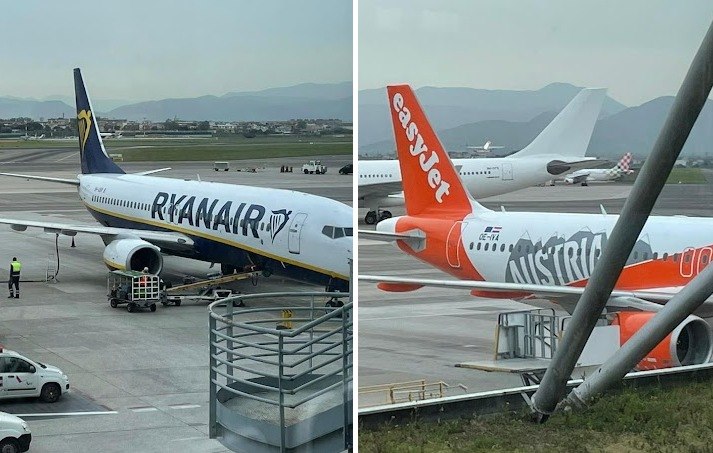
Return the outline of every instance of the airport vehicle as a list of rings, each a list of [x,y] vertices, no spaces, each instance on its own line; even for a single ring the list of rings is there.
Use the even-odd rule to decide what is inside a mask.
[[[607,169],[582,169],[566,175],[564,179],[565,183],[570,184],[580,184],[583,186],[587,186],[589,182],[594,182],[615,181],[620,179],[625,175],[635,173],[630,168],[632,157],[631,153],[626,152],[614,167]]]
[[[502,146],[494,146],[490,140],[487,140],[484,145],[480,146],[467,146],[467,149],[476,151],[479,154],[487,154],[491,153],[492,150],[505,148]]]
[[[28,451],[31,443],[31,431],[28,424],[19,417],[5,412],[0,412],[0,453],[16,453]]]
[[[483,198],[510,192],[543,183],[571,171],[592,166],[596,159],[584,157],[606,93],[605,89],[583,89],[527,147],[511,156],[500,158],[489,158],[453,159],[454,164],[466,187],[479,198]],[[392,216],[390,211],[380,209],[392,206],[401,206],[404,202],[402,192],[402,177],[398,160],[362,160],[358,167],[359,201],[361,206],[369,208],[364,220],[369,225]],[[409,136],[417,137],[417,129],[411,129]],[[403,121],[408,122],[408,118],[404,117]],[[423,143],[414,143],[419,147]]]
[[[223,161],[217,161],[215,162],[214,163],[214,171],[219,171],[221,170],[225,171],[229,171],[229,162]]]
[[[340,167],[339,174],[342,175],[353,174],[353,165],[354,164],[350,163],[348,164],[347,164],[341,168]]]
[[[4,399],[24,397],[39,397],[43,402],[50,403],[57,402],[63,393],[69,391],[69,379],[59,368],[29,359],[16,352],[0,347],[0,399]]]
[[[2,175],[67,184],[77,187],[80,200],[100,225],[81,225],[50,221],[30,221],[0,217],[0,223],[8,224],[17,231],[23,231],[30,227],[72,236],[78,233],[98,234],[106,245],[102,258],[109,268],[123,270],[141,270],[146,266],[151,274],[160,274],[163,264],[162,254],[169,254],[221,264],[221,273],[229,274],[248,265],[256,266],[265,275],[274,274],[343,291],[348,291],[349,263],[352,253],[352,208],[336,200],[294,191],[150,176],[164,169],[127,174],[109,158],[102,142],[80,71],[76,68],[74,72],[77,106],[81,174],[75,179],[6,173]],[[333,237],[322,233],[325,227],[342,230],[343,236]]]
[[[491,211],[479,204],[465,188],[409,86],[401,85],[387,87],[397,148],[404,181],[406,215],[385,220],[378,224],[375,231],[359,231],[361,237],[394,242],[400,250],[459,279],[458,281],[359,275],[360,281],[377,281],[380,289],[388,291],[411,291],[426,286],[469,289],[472,295],[493,298],[524,298],[532,296],[549,299],[559,304],[571,313],[597,263],[618,215]],[[627,311],[626,321],[621,323],[621,343],[625,341],[713,259],[713,218],[701,218],[650,216],[617,282],[608,304],[609,309]],[[693,359],[708,361],[713,341],[710,326],[700,318],[691,315],[646,359],[655,364],[691,364]],[[703,308],[710,308],[713,299],[708,299]],[[419,152],[409,152],[417,142]],[[409,134],[408,130],[417,130],[419,134]]]
[[[107,297],[111,307],[116,308],[120,305],[126,304],[129,312],[137,311],[141,308],[148,308],[152,312],[156,311],[157,303],[161,303],[166,304],[166,295],[161,286],[161,280],[159,276],[141,272],[128,270],[115,270],[110,272],[107,281]]]
[[[302,165],[302,169],[304,174],[323,174],[327,172],[327,167],[323,165],[320,160],[311,160],[307,163]]]

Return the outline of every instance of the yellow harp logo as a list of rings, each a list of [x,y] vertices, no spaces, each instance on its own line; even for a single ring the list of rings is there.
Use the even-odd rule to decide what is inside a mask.
[[[77,114],[78,123],[78,127],[81,149],[82,152],[85,147],[88,138],[92,123],[92,114],[90,110],[82,110]]]

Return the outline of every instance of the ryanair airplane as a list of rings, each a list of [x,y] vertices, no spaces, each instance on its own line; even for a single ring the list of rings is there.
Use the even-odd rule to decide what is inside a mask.
[[[295,191],[148,176],[160,170],[153,170],[136,174],[127,174],[109,158],[105,150],[89,98],[79,69],[74,69],[74,76],[82,174],[75,179],[69,179],[5,173],[1,175],[69,184],[77,187],[81,201],[101,226],[77,225],[0,218],[0,223],[9,224],[14,230],[23,231],[30,227],[42,228],[46,231],[72,236],[78,233],[98,234],[106,245],[103,255],[105,263],[112,269],[142,270],[145,266],[153,273],[159,273],[163,266],[162,254],[175,255],[220,264],[224,274],[253,265],[267,276],[275,274],[306,282],[324,286],[330,290],[348,291],[349,265],[353,247],[352,208],[335,200]]]

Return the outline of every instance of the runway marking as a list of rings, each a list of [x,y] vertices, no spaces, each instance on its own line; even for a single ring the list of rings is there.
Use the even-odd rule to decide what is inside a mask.
[[[170,407],[172,409],[189,409],[198,408],[202,406],[195,404],[178,404],[176,405],[171,405],[167,406]]]
[[[135,412],[143,412],[158,411],[158,409],[154,407],[139,407],[135,408],[128,408],[131,410]]]
[[[117,411],[89,411],[85,412],[78,412],[56,413],[42,413],[20,414],[12,414],[22,418],[39,417],[49,417],[70,416],[93,415],[100,415],[117,414]]]
[[[56,162],[60,162],[65,160],[71,157],[77,156],[79,153],[78,151],[67,156],[61,158],[55,161]]]

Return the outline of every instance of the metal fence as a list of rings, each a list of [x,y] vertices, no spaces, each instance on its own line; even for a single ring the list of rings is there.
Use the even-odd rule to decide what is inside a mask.
[[[210,340],[210,393],[209,434],[230,448],[247,451],[339,451],[351,447],[352,403],[352,367],[353,339],[352,302],[342,303],[349,293],[302,292],[298,293],[273,293],[238,296],[216,302],[209,306]],[[270,303],[266,308],[240,308],[258,301]]]

